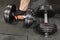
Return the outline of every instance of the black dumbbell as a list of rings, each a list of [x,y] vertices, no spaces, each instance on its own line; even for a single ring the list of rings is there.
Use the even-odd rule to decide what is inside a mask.
[[[36,13],[35,11],[35,15],[36,17],[40,17],[44,18],[44,16],[43,16],[45,12],[44,13],[45,9],[44,11],[45,4],[44,6],[40,5],[37,9]],[[56,14],[55,13],[51,5],[46,5],[48,6],[47,10],[48,16],[48,18],[52,17]],[[49,7],[50,7],[50,8],[49,9]]]
[[[20,10],[16,10],[16,6],[14,5],[8,5],[6,8],[5,12],[4,10],[4,18],[6,23],[12,24],[14,20],[15,22],[18,21],[22,21],[20,20],[16,20],[15,17],[17,15],[22,15],[24,18],[24,20],[21,20],[25,23],[22,25],[26,26],[28,26],[32,25],[33,21],[34,23],[33,11],[31,8],[28,9],[26,13],[22,14],[24,13],[20,14]]]
[[[4,11],[4,19],[6,23],[12,24],[14,20],[16,21],[14,17],[14,13],[16,12],[16,6],[11,4],[7,6]]]
[[[23,22],[24,23],[24,27],[25,25],[28,29],[29,27],[30,26],[36,21],[34,16],[33,15],[34,12],[33,11],[30,7],[27,11],[26,15],[25,13],[25,18]]]
[[[55,33],[56,31],[57,33],[57,25],[55,24],[49,23],[49,21],[48,21],[51,16],[52,18],[54,14],[55,16],[53,9],[51,5],[41,5],[43,6],[39,7],[38,11],[39,10],[38,12],[40,13],[36,13],[40,15],[39,16],[37,15],[35,16],[42,17],[40,18],[45,20],[43,22],[38,25],[40,26],[35,26],[38,28],[36,28],[39,34],[40,32],[41,35],[45,35],[43,36],[48,37],[48,35],[51,35]],[[53,15],[52,16],[52,14],[53,14]],[[41,21],[42,21],[42,20],[41,19]]]

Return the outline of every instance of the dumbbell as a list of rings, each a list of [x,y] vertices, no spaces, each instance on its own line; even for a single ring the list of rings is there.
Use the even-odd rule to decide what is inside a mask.
[[[9,5],[8,5],[5,10],[4,13],[4,19],[6,23],[12,24],[14,20],[14,22],[18,21],[20,21],[22,20],[16,20],[15,18],[15,14],[20,13],[18,11],[20,10],[16,10],[16,5],[11,5],[13,4]],[[23,21],[25,23],[22,25],[28,26],[32,25],[33,22],[35,18],[33,16],[33,10],[30,8],[29,8],[26,13],[22,15],[24,18],[22,21]]]
[[[35,16],[40,18],[41,17],[41,19],[43,19],[43,22],[36,26],[36,31],[42,35],[44,35],[45,37],[48,37],[50,35],[54,34],[55,32],[57,32],[57,25],[49,22],[49,18],[53,17],[55,14],[54,14],[54,11],[52,7],[52,5],[41,5],[38,9],[36,15]],[[42,20],[41,21],[42,21]]]
[[[8,4],[5,8],[4,13],[3,11],[4,15],[4,19],[6,23],[12,24],[14,20],[15,20],[16,23],[15,17],[14,19],[14,14],[16,11],[16,6],[11,4],[9,6]]]
[[[32,11],[30,7],[27,11],[27,13],[26,13],[24,21],[23,20],[24,26],[26,26],[28,29],[29,27],[28,26],[31,26],[35,21],[36,23],[36,18],[32,15],[34,14],[33,9]]]
[[[37,9],[37,11],[36,11],[34,16],[41,18],[44,18],[44,16],[43,16],[45,12],[44,13],[44,8],[45,4],[44,6],[40,5]],[[50,8],[45,8],[49,10],[47,11],[48,13],[48,18],[53,17],[55,14],[53,9],[51,5],[50,4]],[[47,6],[49,6],[48,4]],[[51,9],[51,10],[50,11],[50,9]]]

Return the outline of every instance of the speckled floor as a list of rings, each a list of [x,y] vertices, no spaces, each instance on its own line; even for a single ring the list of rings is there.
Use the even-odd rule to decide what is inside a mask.
[[[57,17],[51,18],[50,21],[56,23],[56,24],[58,28],[58,32],[53,35],[52,35],[47,38],[44,37],[39,34],[35,33],[33,29],[32,28],[26,29],[25,27],[24,29],[21,21],[19,24],[15,25],[6,24],[3,17],[3,12],[5,8],[8,4],[16,4],[16,5],[18,9],[19,4],[19,0],[15,1],[17,0],[0,0],[0,40],[60,40],[60,16],[59,18]],[[32,2],[32,4],[31,8],[33,8],[33,9],[39,6],[39,5],[44,3],[46,1],[44,0],[37,0],[39,1]],[[38,3],[38,4],[37,5],[37,3]]]

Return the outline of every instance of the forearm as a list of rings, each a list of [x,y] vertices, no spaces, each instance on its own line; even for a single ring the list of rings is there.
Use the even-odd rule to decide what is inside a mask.
[[[30,0],[21,0],[20,3],[19,9],[23,11],[26,11],[28,7]]]

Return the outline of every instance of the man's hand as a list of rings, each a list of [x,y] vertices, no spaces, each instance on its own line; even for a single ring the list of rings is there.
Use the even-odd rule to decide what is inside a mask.
[[[21,15],[17,15],[19,16],[15,16],[16,21],[17,19],[22,20],[25,18]]]

